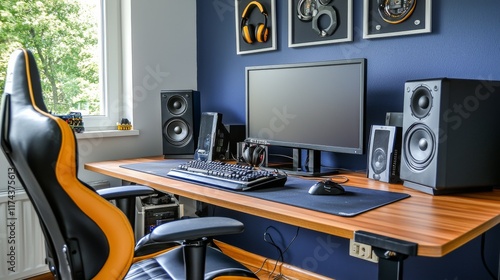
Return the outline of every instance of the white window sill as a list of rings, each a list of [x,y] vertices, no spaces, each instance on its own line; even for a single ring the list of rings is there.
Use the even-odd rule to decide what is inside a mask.
[[[117,137],[134,136],[139,135],[139,130],[102,130],[100,131],[86,131],[82,133],[75,133],[77,139],[89,139],[98,138]]]

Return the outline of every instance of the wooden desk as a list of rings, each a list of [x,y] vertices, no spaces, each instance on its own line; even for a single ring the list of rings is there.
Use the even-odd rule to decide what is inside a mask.
[[[285,223],[345,238],[352,239],[357,231],[362,231],[417,244],[417,256],[441,257],[456,249],[500,223],[500,190],[496,189],[491,192],[452,195],[448,196],[433,196],[412,190],[397,184],[388,184],[367,179],[364,174],[345,174],[349,179],[348,185],[373,189],[409,193],[411,197],[367,212],[354,217],[341,217],[274,202],[259,199],[162,177],[122,168],[119,165],[152,161],[164,159],[160,157],[154,157],[98,162],[85,164],[85,169],[139,184],[150,186],[156,189],[215,205]]]

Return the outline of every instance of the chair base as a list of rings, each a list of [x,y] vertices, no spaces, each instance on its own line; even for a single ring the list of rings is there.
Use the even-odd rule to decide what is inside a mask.
[[[179,247],[152,259],[143,260],[132,265],[125,279],[127,280],[148,279],[154,278],[161,279],[186,279],[184,268],[184,257],[183,248]],[[258,279],[251,271],[241,264],[217,250],[211,247],[207,247],[207,253],[205,269],[205,275],[204,279],[213,279],[220,276],[234,276],[247,277],[250,279]]]

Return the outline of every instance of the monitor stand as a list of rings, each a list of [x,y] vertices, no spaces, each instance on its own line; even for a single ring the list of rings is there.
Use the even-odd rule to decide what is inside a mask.
[[[277,169],[281,170],[289,175],[305,176],[316,177],[329,175],[337,173],[338,171],[334,169],[321,169],[321,151],[308,149],[306,150],[307,154],[304,159],[302,149],[294,148],[293,151],[293,159],[292,166],[288,164],[281,165],[272,163],[267,165],[267,169]],[[307,165],[303,167],[301,166],[301,162],[307,158]]]

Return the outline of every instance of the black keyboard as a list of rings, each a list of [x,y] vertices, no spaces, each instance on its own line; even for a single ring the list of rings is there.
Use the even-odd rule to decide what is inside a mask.
[[[245,191],[253,188],[280,187],[284,186],[287,179],[286,174],[279,174],[275,172],[255,169],[250,166],[234,164],[217,161],[208,161],[192,160],[180,165],[176,168],[171,169],[167,175],[188,181],[211,185],[228,189]]]

